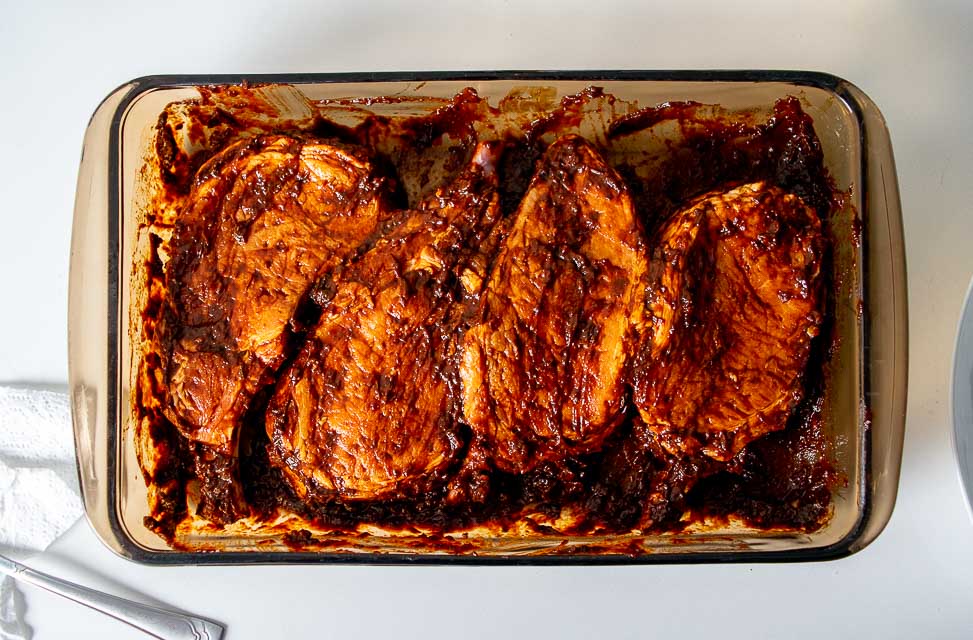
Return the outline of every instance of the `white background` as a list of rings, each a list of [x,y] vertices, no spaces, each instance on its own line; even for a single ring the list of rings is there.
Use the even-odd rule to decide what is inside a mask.
[[[889,123],[898,164],[908,257],[911,342],[908,421],[898,505],[887,529],[874,544],[851,558],[818,564],[551,568],[335,567],[148,568],[115,558],[82,523],[34,563],[37,567],[128,595],[157,599],[229,623],[228,638],[394,638],[645,637],[778,637],[973,638],[973,526],[964,507],[949,439],[948,383],[958,315],[973,263],[973,3],[823,2],[795,8],[780,0],[735,7],[726,2],[613,3],[606,0],[539,2],[404,3],[239,1],[219,8],[199,1],[130,6],[126,3],[37,3],[0,0],[0,311],[0,381],[66,382],[66,288],[73,199],[83,131],[99,100],[127,79],[153,73],[314,72],[365,70],[653,68],[796,68],[828,71],[854,81],[879,104]],[[138,638],[138,632],[77,606],[30,590],[28,618],[40,638],[83,637]]]

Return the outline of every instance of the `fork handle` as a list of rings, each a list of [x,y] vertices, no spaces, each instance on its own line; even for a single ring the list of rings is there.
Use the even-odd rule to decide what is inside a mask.
[[[210,620],[139,603],[69,582],[32,569],[0,554],[0,572],[8,575],[21,582],[31,584],[105,614],[162,640],[221,640],[225,628],[220,624]]]

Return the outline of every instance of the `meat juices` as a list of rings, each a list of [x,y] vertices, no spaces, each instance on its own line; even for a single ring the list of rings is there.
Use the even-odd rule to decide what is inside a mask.
[[[265,135],[237,142],[209,160],[198,172],[185,208],[175,226],[167,275],[171,303],[161,330],[160,342],[168,345],[166,374],[168,392],[167,415],[196,450],[196,473],[203,484],[202,514],[214,522],[230,522],[248,513],[236,477],[237,442],[241,420],[254,394],[283,361],[299,304],[312,284],[353,255],[389,215],[385,179],[376,173],[363,150],[283,135]]]

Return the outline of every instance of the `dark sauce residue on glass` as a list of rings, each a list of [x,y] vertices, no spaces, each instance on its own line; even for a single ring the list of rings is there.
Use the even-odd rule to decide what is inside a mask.
[[[583,534],[597,532],[674,532],[700,521],[740,520],[750,526],[810,532],[820,528],[829,518],[833,489],[843,481],[831,465],[832,445],[824,428],[822,406],[828,361],[837,339],[833,321],[835,282],[831,237],[822,261],[824,320],[813,346],[804,381],[804,399],[790,415],[786,428],[754,441],[728,462],[718,462],[703,456],[674,459],[642,425],[633,409],[599,453],[546,464],[521,476],[492,471],[486,496],[475,486],[468,493],[482,498],[459,503],[447,500],[447,483],[414,499],[308,504],[297,498],[268,459],[263,414],[273,385],[257,394],[245,415],[240,446],[240,475],[245,497],[260,518],[272,520],[280,510],[297,513],[320,529],[353,532],[364,522],[401,530],[417,525],[443,534],[480,524],[504,531],[526,513],[558,514],[565,506],[584,515],[569,529],[555,532],[536,524],[538,534]],[[826,220],[840,209],[842,198],[825,169],[822,151],[811,121],[795,97],[778,100],[771,118],[759,123],[701,115],[706,105],[689,102],[667,103],[614,118],[602,143],[605,156],[626,181],[652,246],[653,235],[669,217],[697,195],[762,180],[797,194]],[[306,134],[368,146],[391,174],[427,186],[436,180],[425,157],[431,153],[446,154],[445,173],[462,165],[478,138],[478,120],[499,113],[469,88],[428,115],[397,121],[376,114],[351,127],[319,118]],[[188,443],[157,409],[167,396],[157,356],[149,350],[135,394],[157,452],[155,466],[145,477],[156,497],[155,508],[145,524],[173,544],[176,527],[187,515],[187,493],[199,491]],[[591,87],[523,126],[524,136],[508,139],[499,166],[501,207],[508,216],[526,191],[537,160],[556,135],[575,130],[584,118],[583,108],[594,99],[613,100],[599,89]],[[243,128],[231,114],[217,109],[200,125],[216,129],[208,149],[190,157],[180,150],[164,113],[157,127],[156,147],[166,197],[184,197],[199,166]],[[615,143],[664,122],[678,125],[681,135],[662,159],[655,159],[650,176],[629,154],[613,153]],[[148,306],[141,312],[149,334],[165,317],[165,281],[157,238],[150,252]],[[296,549],[310,547],[313,537],[300,528],[285,535],[285,544]],[[315,315],[313,290],[297,324],[309,327]],[[391,102],[378,98],[354,103],[360,106]]]

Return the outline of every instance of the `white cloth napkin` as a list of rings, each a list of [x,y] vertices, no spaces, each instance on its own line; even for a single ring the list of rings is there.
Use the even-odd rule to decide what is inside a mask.
[[[0,386],[0,548],[4,553],[19,556],[43,550],[70,527],[83,513],[78,486],[68,394],[45,390]],[[32,636],[31,630],[24,620],[24,602],[12,579],[5,577],[0,585],[0,640],[26,640]]]

